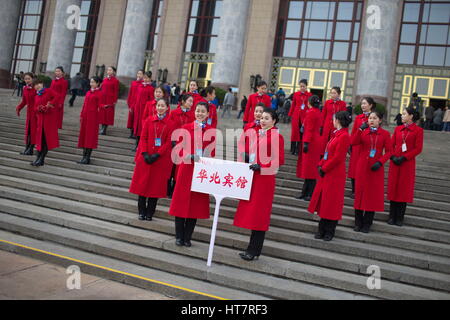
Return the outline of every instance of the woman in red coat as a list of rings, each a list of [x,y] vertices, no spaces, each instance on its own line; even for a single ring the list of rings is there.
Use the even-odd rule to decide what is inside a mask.
[[[267,83],[264,81],[260,81],[257,85],[257,92],[249,96],[245,110],[243,119],[244,125],[248,123],[252,123],[255,119],[254,118],[254,114],[255,108],[258,103],[263,103],[267,107],[271,107],[272,102],[270,97],[267,93]]]
[[[259,132],[262,128],[261,127],[261,121],[263,113],[266,108],[263,103],[258,103],[255,109],[254,116],[255,120],[251,123],[247,123],[244,127],[244,132],[241,136],[238,143],[238,147],[239,161],[247,163],[253,163],[256,158],[256,153],[257,139]]]
[[[204,100],[202,96],[199,93],[198,88],[199,90],[198,84],[196,80],[191,80],[189,84],[189,90],[188,94],[190,94],[193,98],[194,100],[191,112],[195,113],[195,109],[197,105],[200,101]]]
[[[38,154],[36,160],[30,164],[36,166],[43,166],[48,151],[59,147],[58,126],[59,112],[58,108],[60,108],[60,96],[52,90],[44,88],[43,80],[35,79],[33,85],[36,91],[34,106],[37,113],[37,124],[36,137]]]
[[[307,89],[308,83],[306,79],[302,79],[300,82],[300,90],[295,93],[294,94],[291,107],[288,116],[292,117],[291,130],[291,152],[293,155],[302,154],[299,152],[299,148],[301,141],[301,136],[304,129],[302,128],[304,120],[306,116],[307,108],[308,104],[308,100],[312,95]]]
[[[20,117],[20,113],[23,108],[27,105],[27,111],[25,127],[25,142],[26,146],[25,150],[20,154],[25,155],[33,155],[34,146],[36,145],[36,140],[37,118],[36,111],[34,107],[36,92],[33,86],[33,81],[34,77],[33,73],[25,73],[24,78],[26,85],[23,90],[23,94],[22,101],[16,108],[16,112],[18,117]]]
[[[167,192],[166,183],[170,176],[172,167],[171,154],[172,147],[171,136],[175,125],[170,121],[168,116],[169,106],[168,102],[162,98],[157,100],[156,111],[156,115],[150,116],[144,123],[140,142],[136,156],[136,164],[129,192],[139,195],[138,204],[139,220],[144,220],[151,221],[155,211],[158,199],[167,197]]]
[[[357,232],[369,233],[374,217],[376,211],[384,211],[384,164],[390,158],[392,150],[392,144],[390,134],[380,126],[383,118],[383,116],[377,112],[372,112],[369,116],[368,123],[363,123],[352,138],[351,141],[352,146],[360,146],[360,154],[356,170],[356,179],[354,208],[355,210],[355,226],[354,230]]]
[[[64,68],[60,66],[55,69],[55,78],[52,82],[50,88],[58,95],[57,110],[59,113],[58,124],[58,129],[62,129],[64,110],[65,99],[66,97],[69,85],[68,81],[64,77]]]
[[[100,119],[100,124],[102,125],[100,133],[102,135],[106,135],[106,131],[108,126],[113,126],[115,118],[115,106],[117,102],[119,93],[119,82],[115,76],[116,72],[116,68],[111,66],[107,70],[107,77],[103,80],[101,88],[102,96],[102,105],[100,109],[99,115]]]
[[[217,112],[217,108],[212,102],[216,97],[215,88],[211,86],[208,86],[208,87],[202,90],[201,95],[203,99],[202,101],[207,102],[209,105],[209,116],[206,123],[214,128],[217,128],[218,120]]]
[[[423,129],[415,124],[420,118],[420,114],[412,108],[407,108],[403,111],[402,118],[403,125],[396,127],[392,139],[393,149],[389,171],[388,188],[388,200],[390,200],[390,212],[388,224],[402,226],[407,203],[412,203],[414,199],[414,191],[416,163],[415,158],[422,152],[423,146]]]
[[[182,148],[180,157],[182,161],[179,167],[176,184],[169,212],[170,215],[175,217],[176,245],[190,247],[192,235],[197,221],[197,219],[209,219],[210,215],[209,196],[210,195],[191,191],[191,186],[194,167],[194,161],[198,161],[200,157],[214,157],[214,149],[211,149],[211,145],[214,146],[215,138],[215,129],[206,123],[209,116],[209,105],[204,102],[198,102],[195,112],[195,121],[182,127],[183,130],[179,136],[178,143],[176,148]]]
[[[144,108],[144,111],[142,119],[143,123],[150,117],[151,117],[155,116],[157,112],[156,109],[156,105],[158,100],[162,99],[166,96],[166,92],[163,85],[161,85],[154,89],[154,99],[147,102]],[[170,111],[170,106],[168,111],[169,113]]]
[[[139,87],[136,94],[134,109],[134,134],[136,137],[136,149],[139,144],[139,142],[143,125],[143,119],[145,107],[148,102],[154,100],[154,88],[151,83],[152,72],[145,72],[143,79],[143,83]]]
[[[372,97],[364,97],[361,101],[361,108],[363,113],[357,116],[355,119],[351,134],[351,137],[354,137],[359,129],[363,123],[367,123],[369,115],[371,111],[375,110],[376,104]],[[349,164],[348,172],[348,176],[351,180],[352,186],[352,191],[351,198],[354,199],[355,189],[356,167],[359,159],[359,154],[360,146],[351,146],[351,154]]]
[[[297,167],[297,177],[305,180],[303,186],[302,193],[298,199],[303,199],[310,202],[318,177],[317,167],[320,159],[322,144],[322,140],[320,136],[320,130],[322,123],[322,118],[320,109],[321,101],[319,97],[314,95],[315,96],[310,97],[308,103],[308,109],[303,124],[304,129],[303,138],[302,154],[298,156]]]
[[[262,251],[265,234],[269,229],[272,208],[275,191],[275,185],[276,175],[280,166],[284,164],[284,140],[278,129],[275,127],[278,122],[278,116],[274,110],[270,108],[265,108],[261,120],[261,129],[258,135],[256,149],[257,151],[255,161],[251,162],[250,169],[254,171],[253,181],[249,201],[241,200],[238,205],[233,224],[238,227],[248,229],[252,231],[248,247],[245,252],[240,253],[241,258],[248,261],[258,259]]]
[[[192,112],[194,101],[194,97],[190,94],[186,94],[181,97],[180,106],[170,112],[169,119],[174,123],[175,129],[180,129],[185,125],[191,123],[195,120],[195,114],[193,110]],[[171,198],[175,187],[178,165],[173,165],[172,173],[167,185],[168,191],[168,197]],[[177,143],[174,140],[173,143]]]
[[[351,117],[346,111],[342,111],[335,114],[334,125],[336,129],[326,147],[323,159],[319,163],[319,173],[320,177],[309,206],[308,211],[312,213],[317,212],[321,219],[319,223],[318,232],[315,236],[316,239],[322,239],[325,241],[332,241],[338,221],[342,219],[342,215],[344,203],[344,197],[346,174],[346,156],[350,143],[350,138],[347,131],[343,129],[351,124]]]
[[[99,111],[102,99],[102,94],[100,90],[101,78],[94,76],[96,77],[91,78],[90,83],[91,88],[86,95],[80,117],[80,130],[78,144],[78,148],[84,148],[83,157],[79,164],[90,164],[90,159],[92,150],[98,148],[98,139],[99,131],[98,133],[99,119]]]
[[[127,125],[127,128],[130,129],[130,134],[129,139],[135,139],[133,125],[134,127],[134,110],[133,110],[135,102],[136,93],[138,88],[143,81],[144,70],[140,69],[137,73],[137,80],[133,81],[130,86],[129,94],[128,95],[127,102],[129,110]]]
[[[340,87],[333,87],[330,92],[331,99],[326,101],[324,106],[322,110],[322,126],[323,148],[324,148],[330,139],[331,135],[334,130],[333,121],[333,117],[335,113],[342,111],[346,111],[347,109],[345,101],[340,100],[341,91]]]

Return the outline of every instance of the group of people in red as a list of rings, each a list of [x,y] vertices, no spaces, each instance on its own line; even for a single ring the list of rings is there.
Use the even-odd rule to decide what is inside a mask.
[[[413,202],[415,171],[415,157],[422,152],[423,130],[414,124],[420,117],[412,108],[404,109],[402,119],[403,125],[396,128],[392,137],[381,127],[383,116],[375,111],[375,103],[371,97],[362,98],[361,105],[363,113],[356,118],[350,135],[348,128],[353,120],[340,99],[341,90],[337,86],[331,90],[331,97],[321,110],[321,100],[307,91],[307,80],[301,80],[299,92],[295,93],[290,114],[292,118],[291,151],[298,154],[297,176],[305,180],[300,198],[311,202],[307,211],[319,214],[320,220],[316,237],[329,242],[333,238],[338,221],[342,219],[345,186],[347,177],[346,162],[347,153],[351,153],[348,175],[353,181],[355,220],[355,231],[369,232],[376,211],[384,211],[384,164],[390,159],[388,194],[390,202],[389,224],[402,225],[407,203]],[[196,81],[190,81],[189,92],[183,95],[177,108],[171,111],[164,87],[154,88],[151,84],[151,73],[140,70],[130,88],[128,100],[130,137],[136,137],[135,167],[129,191],[138,196],[138,216],[140,220],[152,221],[159,198],[172,197],[169,213],[175,220],[176,245],[190,247],[193,232],[198,219],[210,219],[210,195],[190,191],[195,162],[202,157],[215,157],[217,110],[212,102],[215,98],[215,87],[207,87],[199,95]],[[239,160],[248,164],[254,175],[250,199],[240,201],[234,219],[235,226],[251,230],[249,245],[240,255],[242,259],[250,261],[260,257],[266,233],[269,229],[278,168],[284,164],[284,139],[277,127],[278,115],[270,106],[266,83],[262,81],[257,86],[257,92],[249,97],[244,119],[244,131],[238,143]],[[25,134],[26,149],[23,154],[31,155],[35,144],[39,153],[33,166],[42,166],[47,152],[59,146],[58,130],[62,125],[62,112],[65,95],[62,68],[58,67],[55,73],[56,78],[49,89],[45,89],[42,81],[34,79],[32,74],[27,74],[23,100],[17,108],[18,116],[23,106],[28,106]],[[91,152],[98,146],[99,125],[103,125],[99,134],[106,134],[107,127],[114,124],[114,108],[118,98],[118,81],[115,77],[115,69],[110,67],[106,78],[102,81],[96,77],[90,78],[91,89],[86,96],[80,118],[79,148],[85,149],[82,164],[89,164]]]

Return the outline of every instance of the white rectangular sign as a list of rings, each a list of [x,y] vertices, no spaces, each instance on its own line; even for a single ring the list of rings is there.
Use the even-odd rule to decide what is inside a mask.
[[[195,163],[191,187],[191,191],[209,194],[222,197],[220,198],[231,198],[243,200],[249,200],[254,172],[249,169],[250,164],[211,158],[201,158],[200,161]]]

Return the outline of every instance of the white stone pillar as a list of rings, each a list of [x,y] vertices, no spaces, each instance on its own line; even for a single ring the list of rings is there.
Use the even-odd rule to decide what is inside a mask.
[[[0,87],[8,87],[10,80],[10,69],[14,51],[16,36],[20,13],[21,2],[16,0],[2,0],[0,12],[0,83]]]
[[[222,15],[220,18],[220,24],[217,42],[217,47],[214,62],[212,77],[212,83],[216,86],[225,88],[231,86],[238,86],[240,75],[247,29],[247,24],[250,5],[251,0],[224,0]]]
[[[403,0],[366,0],[364,6],[365,11],[362,23],[362,30],[359,45],[359,55],[357,63],[356,88],[356,102],[359,103],[361,97],[366,96],[372,96],[378,102],[383,104],[388,108],[387,104],[391,97],[392,91],[392,81],[395,71],[400,25],[401,21]]]
[[[117,69],[117,76],[124,78],[135,78],[138,69],[143,68],[145,59],[145,53],[149,37],[150,23],[153,5],[153,0],[128,0],[124,25]]]
[[[80,11],[76,11],[76,7],[81,8],[81,0],[57,0],[55,11],[55,16],[52,28],[49,51],[47,61],[46,71],[50,73],[53,72],[56,67],[62,66],[67,74],[70,73],[73,59],[75,41],[78,27],[74,22],[76,21],[76,16]],[[75,7],[69,8],[72,6],[77,6]]]

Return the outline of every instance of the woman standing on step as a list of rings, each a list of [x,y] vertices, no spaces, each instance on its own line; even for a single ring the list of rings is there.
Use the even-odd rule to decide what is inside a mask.
[[[203,101],[209,104],[209,116],[206,123],[214,128],[217,128],[218,120],[217,112],[217,108],[216,105],[214,105],[212,101],[216,98],[215,88],[211,86],[208,86],[208,87],[202,90],[201,95],[203,99],[200,101]]]
[[[322,117],[320,109],[321,101],[319,97],[314,95],[309,98],[308,103],[308,110],[304,119],[303,124],[304,131],[302,141],[303,143],[297,163],[297,177],[305,180],[303,186],[302,193],[298,199],[303,199],[306,201],[310,201],[318,178],[317,168],[322,150],[322,141],[320,134],[320,129],[322,125]]]
[[[317,212],[320,218],[317,234],[315,236],[316,239],[322,239],[325,241],[332,241],[338,221],[342,219],[342,215],[344,203],[344,196],[346,176],[346,157],[350,143],[350,138],[346,129],[351,124],[351,118],[347,111],[342,111],[335,114],[334,121],[335,130],[331,138],[326,147],[323,159],[319,163],[319,179],[309,206],[307,210],[311,213]]]
[[[134,134],[136,137],[136,148],[138,147],[142,129],[143,125],[143,117],[146,104],[150,101],[154,100],[154,88],[151,83],[152,72],[145,72],[144,75],[142,84],[139,87],[137,91],[136,96],[134,108]]]
[[[143,80],[144,70],[140,69],[137,73],[137,79],[131,83],[129,92],[127,100],[129,111],[127,124],[127,128],[130,129],[130,134],[129,139],[135,138],[133,126],[134,126],[134,107],[137,89],[142,84]]]
[[[390,133],[380,127],[383,116],[375,111],[370,113],[368,123],[363,123],[351,140],[351,145],[360,147],[360,154],[356,169],[355,202],[354,200],[355,218],[355,226],[354,230],[357,232],[369,233],[374,217],[375,211],[384,212],[384,186],[385,182],[384,175],[384,164],[391,157],[392,145]]]
[[[393,149],[389,171],[388,188],[388,200],[390,200],[390,211],[388,223],[392,225],[402,226],[406,209],[407,203],[413,203],[414,197],[414,191],[416,164],[416,157],[423,151],[423,129],[415,124],[420,118],[420,114],[411,107],[403,110],[402,119],[403,125],[396,127],[392,139]]]
[[[147,102],[144,108],[143,119],[142,121],[145,122],[147,118],[152,117],[150,116],[155,116],[157,112],[156,109],[157,100],[165,98],[166,92],[163,85],[161,85],[154,89],[154,99]],[[168,113],[170,113],[170,105],[169,103],[169,108]]]
[[[119,82],[115,75],[116,73],[116,68],[111,66],[107,70],[107,77],[103,81],[101,86],[102,98],[102,105],[99,112],[101,128],[100,133],[102,135],[106,135],[107,127],[114,125],[115,115],[115,106],[118,100],[119,90]]]
[[[330,92],[330,99],[326,101],[322,111],[322,127],[323,147],[324,148],[330,139],[331,135],[334,130],[333,122],[333,118],[334,114],[338,112],[347,110],[347,106],[345,102],[340,99],[341,91],[340,87],[333,87]],[[323,155],[323,149],[321,153]]]
[[[192,235],[197,221],[197,219],[209,219],[210,215],[209,196],[210,195],[191,191],[191,185],[194,168],[194,162],[199,161],[200,157],[215,157],[215,129],[206,123],[209,116],[209,104],[204,102],[199,102],[196,107],[195,112],[195,121],[182,127],[183,131],[178,136],[176,150],[180,149],[181,153],[177,156],[183,161],[179,165],[176,184],[169,212],[170,215],[175,217],[176,245],[190,247]]]
[[[90,164],[90,159],[92,150],[98,148],[98,134],[99,114],[102,98],[102,94],[100,90],[101,78],[94,76],[96,77],[91,78],[90,83],[91,88],[86,95],[80,117],[80,130],[78,144],[78,148],[83,148],[83,157],[79,164]]]
[[[166,183],[170,176],[172,168],[171,154],[172,148],[171,136],[174,128],[174,124],[169,118],[169,103],[165,99],[161,98],[157,100],[156,109],[156,114],[148,118],[144,123],[140,143],[137,151],[135,160],[136,164],[129,192],[139,195],[138,204],[139,220],[144,220],[151,221],[155,211],[158,199],[167,197],[167,192]]]
[[[198,84],[196,80],[191,80],[189,84],[189,90],[188,94],[190,94],[193,98],[194,100],[191,112],[195,113],[195,108],[198,103],[203,100],[203,98],[199,93],[198,89]]]
[[[38,79],[34,79],[33,85],[37,93],[36,93],[34,105],[37,113],[37,126],[36,137],[38,154],[36,160],[30,164],[36,166],[43,166],[48,151],[59,147],[58,127],[60,114],[59,110],[60,106],[60,96],[52,90],[44,88],[44,84],[42,80]]]
[[[68,81],[64,78],[65,74],[62,66],[60,66],[55,69],[55,78],[52,82],[50,88],[57,94],[59,98],[57,103],[58,105],[57,109],[59,113],[58,124],[57,123],[58,129],[62,129],[63,120],[64,112],[64,106],[67,93],[69,86]]]
[[[257,139],[259,132],[262,128],[261,127],[261,122],[262,116],[266,107],[263,103],[258,103],[255,108],[254,116],[255,120],[251,123],[247,123],[244,127],[244,131],[239,140],[238,146],[239,160],[247,163],[254,162],[256,158],[256,151]]]
[[[246,108],[245,109],[243,121],[245,126],[247,123],[251,123],[255,120],[254,117],[255,108],[258,103],[263,103],[267,107],[271,107],[272,102],[270,97],[267,93],[267,84],[265,81],[261,81],[256,85],[257,92],[249,96]]]
[[[16,112],[18,117],[20,117],[20,113],[23,108],[27,105],[27,110],[25,128],[25,142],[26,146],[25,150],[20,154],[25,155],[33,155],[33,151],[36,144],[37,115],[34,106],[36,91],[33,86],[33,81],[34,77],[33,73],[25,73],[24,80],[26,85],[23,90],[22,102],[16,107]]]
[[[363,113],[357,116],[354,123],[351,134],[352,139],[356,135],[359,129],[363,123],[367,123],[370,112],[375,110],[376,104],[373,98],[369,97],[364,97],[361,101],[361,108]],[[355,199],[354,198],[355,190],[356,168],[359,159],[360,151],[360,146],[351,146],[351,153],[348,170],[348,176],[351,180],[352,186],[352,191],[351,198]]]
[[[302,126],[305,118],[308,107],[308,101],[312,94],[308,90],[308,82],[306,79],[302,79],[299,84],[301,89],[294,94],[291,107],[289,111],[288,116],[292,118],[291,129],[291,152],[293,155],[297,155],[301,156],[300,147],[303,130]]]
[[[280,166],[284,164],[284,139],[275,125],[279,122],[277,113],[272,108],[265,108],[261,120],[261,130],[259,130],[256,146],[256,157],[251,163],[250,168],[254,173],[250,197],[248,201],[243,200],[239,201],[233,225],[242,228],[248,229],[252,231],[248,247],[245,252],[239,254],[243,260],[251,261],[259,258],[262,250],[265,237],[265,233],[269,230],[270,221],[275,190],[275,185],[276,175]]]

